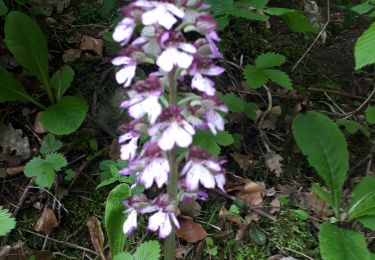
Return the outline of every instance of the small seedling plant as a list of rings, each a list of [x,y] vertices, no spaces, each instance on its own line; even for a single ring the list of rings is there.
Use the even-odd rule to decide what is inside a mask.
[[[29,94],[19,81],[9,72],[5,69],[0,67],[0,102],[18,101],[32,103],[44,111],[40,119],[41,122],[48,131],[56,135],[67,135],[77,130],[85,118],[89,106],[83,98],[76,96],[65,96],[66,91],[70,88],[74,78],[74,71],[70,66],[64,65],[50,77],[49,73],[47,41],[40,28],[33,19],[19,11],[12,11],[7,14],[4,28],[5,40],[6,46],[14,56],[18,63],[23,66],[25,73],[35,76],[41,84],[48,98],[49,104],[47,105],[41,103],[36,98]]]

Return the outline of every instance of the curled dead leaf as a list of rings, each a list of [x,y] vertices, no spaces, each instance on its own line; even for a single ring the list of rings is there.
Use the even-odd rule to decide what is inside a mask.
[[[87,51],[92,51],[97,55],[101,57],[103,56],[103,49],[104,45],[103,40],[99,39],[86,35],[82,36],[80,47],[80,50]]]
[[[41,215],[37,221],[36,225],[34,226],[34,230],[38,232],[42,232],[47,235],[51,233],[53,230],[59,226],[59,224],[55,215],[55,214],[50,208],[46,207],[45,207]]]
[[[207,234],[205,230],[202,225],[193,221],[192,218],[183,216],[179,216],[178,219],[180,224],[180,228],[176,230],[176,233],[177,237],[181,238],[188,242],[189,243],[195,243],[202,240],[206,238]]]
[[[242,225],[242,221],[240,217],[241,216],[234,215],[229,212],[226,208],[222,207],[219,212],[219,218],[222,218],[223,220],[227,220],[238,225]]]
[[[96,252],[98,253],[102,260],[106,260],[106,258],[104,252],[104,236],[103,231],[102,231],[100,222],[97,217],[93,216],[88,219],[87,224],[89,231],[92,244],[94,247]]]
[[[263,201],[263,199],[265,194],[264,190],[265,190],[260,183],[252,182],[253,181],[249,181],[244,185],[242,190],[236,193],[236,196],[241,199],[249,203],[250,205],[255,206],[260,205]]]
[[[42,134],[47,132],[47,131],[40,121],[42,114],[43,116],[43,111],[41,111],[37,113],[34,120],[34,124],[33,129],[34,127],[34,132],[39,133],[37,134]]]

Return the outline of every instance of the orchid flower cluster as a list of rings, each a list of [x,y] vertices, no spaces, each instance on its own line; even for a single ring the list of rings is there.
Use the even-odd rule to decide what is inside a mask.
[[[161,0],[157,1],[137,0],[120,10],[124,17],[116,27],[112,37],[124,47],[112,61],[113,65],[118,66],[116,81],[126,89],[128,99],[121,104],[122,108],[126,109],[132,118],[131,122],[121,127],[124,132],[119,139],[121,147],[121,158],[129,163],[127,167],[119,172],[124,175],[134,174],[136,178],[135,185],[142,184],[146,189],[157,186],[162,194],[149,200],[146,195],[134,195],[125,201],[128,217],[123,227],[124,234],[130,235],[137,226],[137,218],[139,214],[152,214],[148,220],[148,230],[158,232],[160,239],[171,235],[173,227],[179,228],[177,203],[188,200],[206,199],[207,195],[203,190],[217,187],[224,191],[225,178],[223,166],[224,160],[214,156],[202,149],[193,145],[193,138],[197,130],[211,131],[215,135],[224,129],[224,120],[222,116],[228,109],[216,96],[215,84],[210,77],[219,75],[224,72],[223,68],[216,65],[216,61],[222,57],[216,44],[220,39],[216,33],[217,23],[205,10],[209,7],[200,0]],[[145,69],[153,68],[146,79],[133,83],[137,68],[141,64],[145,64]],[[139,35],[134,36],[136,29],[140,28]]]

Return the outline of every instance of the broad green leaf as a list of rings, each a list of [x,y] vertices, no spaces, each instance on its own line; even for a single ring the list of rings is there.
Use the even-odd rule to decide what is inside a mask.
[[[346,181],[348,168],[349,169],[347,144],[343,134],[332,120],[323,114],[315,112],[309,112],[305,114],[299,114],[295,119],[292,127],[294,137],[298,146],[307,157],[310,165],[315,168],[318,173],[323,179],[331,194],[331,205],[334,209],[337,217],[341,204],[342,188],[345,181]]]
[[[268,17],[266,15],[258,13],[253,12],[247,9],[247,10],[243,8],[237,7],[232,7],[227,10],[227,14],[229,14],[233,16],[247,19],[251,20],[262,21],[267,21],[268,19]]]
[[[313,191],[315,194],[329,205],[332,207],[334,207],[334,203],[332,199],[332,197],[329,193],[319,186],[319,184],[313,183],[312,187]]]
[[[44,138],[43,142],[41,146],[40,151],[41,153],[47,155],[45,154],[56,152],[62,147],[62,143],[59,139],[58,141],[53,134],[47,134]]]
[[[47,42],[40,28],[36,22],[28,16],[18,11],[11,11],[7,16],[4,29],[5,31],[5,35],[6,45],[21,65],[27,69],[40,80],[45,87],[49,86],[48,65],[48,55]]]
[[[40,121],[47,130],[52,133],[56,135],[66,135],[71,133],[77,130],[80,126],[85,118],[86,114],[88,110],[88,106],[85,100],[79,97],[75,96],[67,96],[63,97],[59,103],[48,108],[43,113]]]
[[[355,54],[356,70],[360,69],[365,66],[368,65],[375,63],[375,53],[374,49],[375,43],[375,22],[373,22],[370,26],[358,39],[355,45]]]
[[[16,225],[16,221],[15,220],[9,212],[1,206],[0,207],[0,237],[3,236],[7,235]]]
[[[352,193],[352,199],[348,209],[349,220],[351,220],[367,216],[375,216],[375,177],[365,176],[367,177],[362,178],[360,182],[356,185]]]
[[[291,31],[296,32],[313,32],[317,30],[311,25],[311,24],[306,16],[301,13],[303,12],[296,11],[294,12],[289,12],[283,15],[282,16],[285,22]]]
[[[257,112],[259,109],[258,105],[256,103],[250,102],[245,102],[244,112],[247,117],[255,121],[257,117]]]
[[[375,7],[374,5],[369,3],[370,2],[364,2],[364,3],[357,5],[351,8],[351,10],[361,15],[362,15],[370,11]]]
[[[365,227],[373,231],[375,231],[375,217],[373,216],[368,216],[366,217],[362,217],[358,219],[357,220]]]
[[[66,65],[63,66],[63,67],[54,74],[51,80],[52,87],[54,90],[55,97],[57,101],[58,103],[69,88],[70,87],[75,75],[74,71],[70,66]]]
[[[242,0],[242,1],[240,0],[239,3],[242,3],[247,5],[248,6],[258,9],[264,9],[268,3],[270,1],[268,0]]]
[[[291,80],[288,75],[284,72],[279,70],[273,69],[265,69],[264,72],[267,77],[273,82],[279,85],[284,88],[289,89],[287,90],[292,90],[292,84]]]
[[[319,237],[320,251],[322,256],[324,260],[371,260],[371,255],[369,250],[368,250],[366,241],[363,233],[361,233],[340,228],[335,225],[328,222],[326,222],[320,226]]]
[[[134,258],[130,253],[126,252],[122,252],[120,253],[115,255],[113,259],[114,260],[134,260]]]
[[[227,93],[229,94],[225,94],[222,99],[223,99],[224,103],[228,106],[229,111],[237,113],[243,112],[244,108],[244,103],[242,99],[238,96],[235,95],[231,93]]]
[[[261,87],[267,83],[268,79],[263,70],[256,67],[252,65],[247,65],[244,70],[244,76],[249,87],[254,88],[252,89],[257,89]]]
[[[160,245],[158,241],[150,241],[142,243],[140,246],[138,246],[134,255],[134,259],[137,260],[156,260],[160,259]]]
[[[126,209],[122,203],[122,201],[128,198],[131,194],[129,185],[125,184],[120,184],[113,189],[109,194],[106,204],[105,217],[105,226],[109,242],[112,255],[116,255],[122,252],[124,247],[125,239],[123,232],[123,226],[126,216],[123,212]]]
[[[255,61],[256,67],[262,69],[267,68],[271,68],[276,66],[280,66],[286,62],[286,59],[284,55],[279,54],[271,52],[267,52],[269,53],[264,53],[258,56]]]
[[[15,79],[12,74],[5,70],[4,68],[0,67],[0,103],[10,101],[20,101],[36,103],[33,97],[29,95],[20,83],[20,82]]]
[[[269,8],[265,10],[264,11],[264,12],[270,15],[279,16],[289,13],[297,11],[293,9],[283,8]]]
[[[365,113],[367,121],[370,124],[375,124],[375,106],[370,106],[366,109]]]
[[[0,0],[0,16],[5,16],[7,14],[8,10],[8,8],[4,1],[5,0]]]
[[[368,137],[370,135],[368,129],[359,123],[355,121],[341,118],[336,121],[337,124],[345,127],[345,130],[350,134],[354,134],[360,131],[366,136]]]
[[[229,133],[226,131],[221,131],[220,133],[219,131],[215,137],[215,142],[221,146],[228,146],[232,144],[233,144],[234,140],[233,136]]]

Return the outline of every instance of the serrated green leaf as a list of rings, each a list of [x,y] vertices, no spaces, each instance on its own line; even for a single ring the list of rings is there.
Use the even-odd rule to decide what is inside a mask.
[[[130,253],[126,252],[122,252],[116,255],[115,256],[113,259],[114,260],[134,260],[134,258]]]
[[[345,181],[346,181],[348,168],[349,169],[347,144],[343,134],[332,120],[323,114],[315,112],[309,112],[305,114],[299,114],[295,119],[292,126],[293,134],[298,146],[307,157],[310,165],[315,168],[318,173],[323,179],[330,192],[331,201],[330,205],[333,206],[336,216],[338,216],[341,204],[342,188]]]
[[[18,11],[11,11],[7,16],[4,28],[6,44],[11,52],[22,66],[26,68],[42,82],[43,86],[49,86],[48,65],[48,55],[47,42],[40,28],[36,22],[28,16]]]
[[[291,80],[288,75],[284,72],[279,70],[271,69],[265,69],[264,72],[267,77],[273,82],[279,85],[284,88],[289,89],[287,90],[292,90],[292,84]]]
[[[272,68],[278,66],[280,66],[286,62],[286,59],[284,55],[279,54],[271,52],[267,52],[269,53],[264,53],[260,55],[256,58],[255,63],[256,67],[260,69],[268,68]]]
[[[268,81],[268,79],[263,70],[256,67],[252,65],[247,65],[244,70],[244,76],[249,87],[254,88],[252,89],[257,89],[265,85]]]
[[[362,178],[360,182],[356,185],[352,193],[352,199],[348,209],[349,220],[351,220],[367,216],[375,216],[375,177],[367,176]]]
[[[72,83],[75,75],[74,71],[70,66],[66,65],[63,66],[63,67],[54,74],[51,80],[52,87],[53,87],[56,100],[59,102],[67,90],[68,90]]]
[[[227,93],[229,94],[225,94],[222,99],[223,99],[224,103],[228,106],[229,111],[233,112],[238,113],[242,112],[244,109],[244,104],[243,100],[239,97],[231,93]]]
[[[355,54],[356,70],[360,69],[365,66],[368,65],[375,63],[375,54],[374,50],[375,42],[375,22],[370,25],[370,26],[358,39],[355,45]]]
[[[144,259],[151,260],[156,260],[160,259],[160,245],[158,241],[150,241],[142,243],[140,246],[137,247],[134,257],[135,260],[146,260]]]
[[[207,151],[215,155],[219,155],[221,150],[220,146],[216,143],[215,138],[210,132],[206,131],[197,131],[195,135],[193,140],[193,144],[198,146]]]
[[[367,244],[363,233],[361,233],[340,228],[335,225],[328,222],[326,222],[320,226],[319,237],[320,252],[324,260],[371,260],[371,254],[367,248]]]
[[[0,207],[0,237],[3,236],[7,235],[16,225],[16,221],[15,220],[10,213],[1,206]]]
[[[365,113],[367,122],[370,124],[375,124],[375,106],[370,106],[366,109]]]
[[[311,25],[311,24],[309,20],[303,13],[299,11],[294,11],[296,12],[289,12],[283,15],[282,16],[282,17],[290,30],[294,32],[301,32],[299,33],[306,32],[313,32],[317,30]]]
[[[75,96],[67,96],[63,97],[59,103],[48,108],[43,113],[40,121],[47,130],[52,133],[56,135],[66,135],[71,133],[77,130],[80,126],[85,118],[86,114],[88,110],[88,105],[85,100],[79,97]]]
[[[221,146],[229,146],[233,144],[234,140],[233,136],[228,132],[226,131],[219,131],[215,137],[215,142]]]
[[[129,185],[125,184],[120,184],[113,189],[110,193],[107,199],[106,205],[105,216],[105,226],[109,242],[112,255],[116,255],[122,252],[124,247],[125,239],[122,229],[126,216],[123,212],[126,209],[122,203],[122,201],[128,198],[131,194]]]
[[[62,146],[63,145],[61,141],[56,139],[54,135],[52,134],[47,134],[44,139],[40,149],[40,152],[45,155],[51,153],[57,152]]]
[[[247,117],[255,121],[257,117],[257,112],[259,109],[258,105],[256,103],[250,102],[245,102],[244,112]]]

